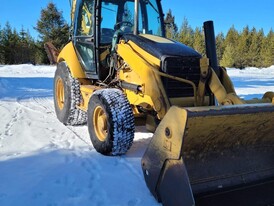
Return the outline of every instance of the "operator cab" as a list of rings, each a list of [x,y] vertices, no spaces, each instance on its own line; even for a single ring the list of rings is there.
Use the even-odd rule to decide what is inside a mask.
[[[125,34],[147,34],[164,37],[165,33],[164,31],[163,14],[159,0],[83,0],[77,2],[75,13],[73,36],[73,42],[77,55],[88,78],[102,80],[107,76],[109,67],[109,56],[113,53],[115,53],[115,47],[121,37]],[[138,4],[138,9],[134,6],[136,1]],[[134,19],[138,17],[138,22]],[[138,15],[136,15],[136,11],[138,11]]]

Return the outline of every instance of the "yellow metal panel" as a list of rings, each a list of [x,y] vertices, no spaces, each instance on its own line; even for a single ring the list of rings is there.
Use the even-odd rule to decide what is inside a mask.
[[[153,103],[151,96],[145,95],[139,95],[134,92],[129,90],[125,90],[126,95],[128,99],[130,102],[130,104],[135,105],[139,105],[143,107],[148,109],[153,108],[150,106],[154,104]]]
[[[127,45],[131,45],[130,46],[135,53],[132,57],[133,58],[137,55],[138,55],[142,58],[146,60],[148,63],[153,65],[156,66],[160,67],[160,60],[147,52],[141,48],[133,42],[128,40]],[[126,45],[122,42],[120,43],[122,44],[118,44],[118,47],[119,48],[119,47],[119,45]],[[119,52],[119,50],[120,49],[118,49],[118,54]],[[122,57],[124,57],[123,55]]]
[[[161,77],[153,71],[153,68],[159,70],[160,64],[160,60],[154,57],[143,50],[135,44],[130,41],[126,43],[121,41],[118,45],[117,52],[123,59],[126,63],[126,68],[120,71],[119,76],[121,80],[142,86],[142,93],[137,93],[130,91],[125,90],[129,102],[133,105],[139,105],[148,108],[154,109],[158,114],[158,118],[162,119],[166,113],[169,107],[169,103],[167,98],[162,84]]]
[[[58,62],[65,61],[69,68],[71,73],[72,77],[77,78],[86,78],[86,76],[80,64],[78,59],[73,45],[72,42],[69,42],[62,50],[59,55],[57,61]]]
[[[89,100],[94,91],[101,89],[102,88],[91,85],[81,85],[81,87],[80,88],[83,99],[83,101],[79,107],[82,110],[86,111],[88,110],[88,106]]]

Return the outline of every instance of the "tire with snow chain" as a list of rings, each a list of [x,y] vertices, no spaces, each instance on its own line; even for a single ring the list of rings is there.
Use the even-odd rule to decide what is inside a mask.
[[[82,98],[80,90],[80,84],[77,79],[72,77],[68,68],[65,62],[58,63],[54,78],[54,102],[55,110],[57,117],[59,121],[66,125],[80,125],[86,123],[87,119],[87,113],[77,108],[78,105],[80,105]]]
[[[117,89],[102,89],[94,92],[89,101],[88,110],[88,128],[91,140],[95,149],[100,153],[104,155],[120,155],[124,154],[128,151],[132,144],[134,138],[135,126],[133,112],[131,107],[128,101],[123,92]]]

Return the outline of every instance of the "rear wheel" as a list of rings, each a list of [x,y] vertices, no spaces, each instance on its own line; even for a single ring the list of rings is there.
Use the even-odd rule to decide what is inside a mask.
[[[131,146],[133,141],[135,127],[134,122],[134,118],[132,110],[130,105],[123,92],[117,89],[103,89],[97,91],[91,96],[88,107],[88,128],[91,140],[95,149],[100,153],[106,155],[121,155],[126,153]]]
[[[80,89],[80,84],[77,79],[72,77],[67,66],[65,62],[61,62],[57,64],[57,69],[55,73],[54,82],[54,102],[55,110],[57,117],[59,121],[66,125],[80,125],[86,123],[87,119],[87,113],[77,108],[80,104],[82,100]]]

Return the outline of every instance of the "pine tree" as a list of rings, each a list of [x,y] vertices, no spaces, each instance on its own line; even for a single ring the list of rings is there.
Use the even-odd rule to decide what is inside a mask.
[[[36,42],[32,36],[30,35],[29,30],[27,30],[25,40],[26,38],[27,45],[28,43],[29,56],[28,58],[30,63],[34,64],[39,63],[36,58],[36,54],[38,51]]]
[[[229,45],[226,45],[222,58],[220,62],[220,65],[227,67],[235,67],[235,61],[236,53],[233,45],[231,44],[227,44]]]
[[[262,29],[258,32],[257,31],[254,27],[251,31],[251,40],[248,52],[247,60],[249,63],[248,67],[249,66],[256,67],[260,67],[262,66],[261,51],[262,46],[264,37],[264,33]]]
[[[250,62],[248,58],[249,46],[250,48],[251,42],[251,36],[250,31],[248,26],[246,26],[243,30],[239,37],[237,47],[235,47],[237,56],[236,54],[237,59],[235,59],[235,65],[236,67],[241,69],[247,67],[245,66],[250,66]]]
[[[183,43],[184,44],[185,44],[190,47],[193,47],[193,45],[194,39],[193,41],[194,34],[193,30],[189,24],[187,19],[185,18],[184,18],[179,34],[179,41]]]
[[[217,58],[219,61],[220,62],[222,58],[225,48],[225,43],[224,45],[225,39],[224,35],[222,32],[220,33],[216,36],[216,48]]]
[[[196,28],[193,35],[193,48],[197,51],[204,56],[206,54],[205,49],[205,40],[204,35],[201,29],[201,28],[196,27]]]
[[[223,54],[221,58],[220,65],[227,67],[234,67],[236,66],[236,62],[238,58],[237,56],[237,52],[235,48],[237,47],[239,39],[239,34],[237,30],[236,30],[233,25],[228,31],[224,41],[224,50]]]
[[[19,62],[22,63],[32,63],[32,64],[36,63],[35,58],[36,48],[34,39],[30,36],[29,32],[27,31],[22,27],[19,33],[19,41],[17,45],[17,53],[18,53],[17,57]]]
[[[233,24],[232,27],[228,30],[225,40],[225,46],[229,45],[236,46],[237,46],[239,37],[239,33],[238,32],[235,28]]]
[[[271,29],[267,35],[264,39],[262,45],[261,53],[262,65],[264,67],[268,67],[272,65],[274,65],[274,33],[272,29]]]
[[[10,26],[9,22],[7,22],[3,30],[2,31],[2,40],[3,56],[4,64],[13,64],[18,63],[17,59],[16,58],[17,51],[16,50],[19,38],[17,31]]]
[[[69,38],[69,27],[67,23],[65,21],[62,15],[62,12],[59,11],[54,3],[49,3],[46,8],[41,10],[41,14],[40,19],[39,19],[35,28],[39,33],[40,42],[39,43],[39,47],[41,54],[41,60],[45,62],[48,62],[47,56],[44,50],[44,43],[48,42],[52,42],[54,46],[58,49],[61,49],[67,42]]]
[[[27,59],[29,55],[28,44],[26,40],[26,33],[23,27],[23,25],[19,33],[19,45],[17,45],[17,51],[18,55],[17,59],[22,63],[27,63],[28,61]]]
[[[9,23],[8,21],[3,29],[0,28],[0,64],[11,64],[32,63],[36,63],[35,59],[36,51],[36,43],[32,37],[30,35],[28,31],[26,32],[22,26],[22,28],[18,34],[17,29],[13,29]]]
[[[169,10],[164,21],[165,24],[166,36],[168,38],[176,40],[178,37],[178,28],[175,22],[175,18],[172,14],[172,12],[169,8]]]

